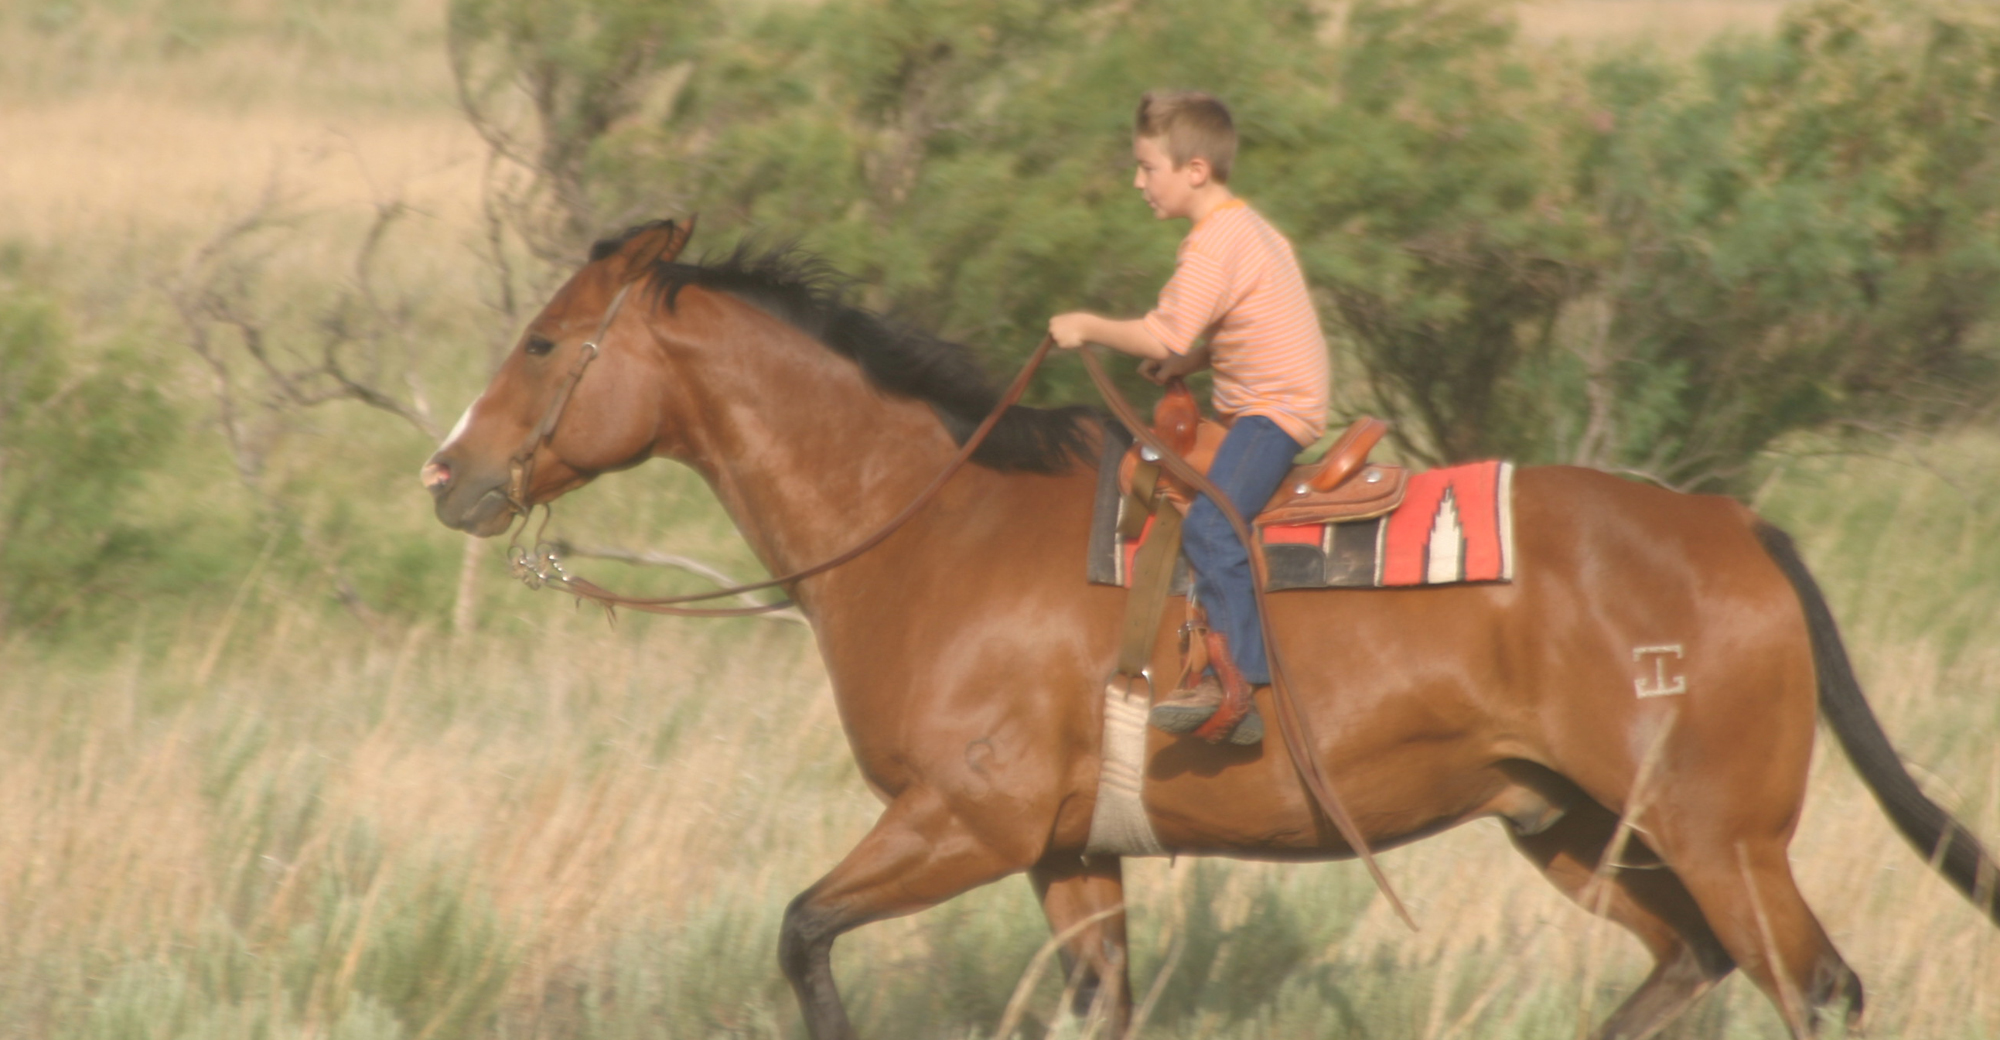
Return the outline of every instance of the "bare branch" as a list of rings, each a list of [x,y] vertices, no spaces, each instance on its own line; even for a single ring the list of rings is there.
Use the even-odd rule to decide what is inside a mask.
[[[456,32],[447,33],[447,55],[460,108],[473,128],[487,144],[491,153],[523,168],[534,169],[536,164],[533,159],[525,155],[516,147],[513,137],[490,118],[475,94],[469,43]]]
[[[254,490],[261,487],[261,453],[253,453],[246,437],[237,409],[233,381],[229,367],[210,340],[208,316],[197,300],[174,285],[166,284],[163,288],[186,327],[189,346],[210,370],[212,394],[216,398],[218,419],[241,482]]]

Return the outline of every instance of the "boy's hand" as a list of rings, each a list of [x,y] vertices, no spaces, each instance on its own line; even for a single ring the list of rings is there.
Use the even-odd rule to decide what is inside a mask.
[[[1072,312],[1054,316],[1049,320],[1049,334],[1059,348],[1072,350],[1082,348],[1087,341],[1092,315],[1085,312]]]
[[[1145,327],[1142,319],[1112,320],[1087,312],[1071,312],[1051,317],[1049,324],[1049,335],[1060,348],[1075,350],[1089,343],[1097,343],[1122,353],[1141,358],[1166,358],[1171,354]]]
[[[1170,355],[1164,358],[1148,358],[1141,361],[1137,368],[1140,375],[1150,381],[1162,385],[1209,367],[1210,355],[1206,343],[1183,355]]]

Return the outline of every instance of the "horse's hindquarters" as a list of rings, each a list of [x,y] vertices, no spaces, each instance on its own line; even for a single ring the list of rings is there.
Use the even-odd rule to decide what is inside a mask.
[[[1396,844],[1484,814],[1531,820],[1558,809],[1508,765],[1522,761],[1547,768],[1614,812],[1647,801],[1670,813],[1685,805],[1727,817],[1731,829],[1788,833],[1801,797],[1814,720],[1812,667],[1795,596],[1754,537],[1747,512],[1725,499],[1673,494],[1586,470],[1544,467],[1521,470],[1516,483],[1518,575],[1511,584],[1285,593],[1272,596],[1272,630],[1329,778],[1373,843]],[[1149,751],[1146,799],[1164,843],[1176,850],[1343,855],[1346,851],[1328,827],[1318,826],[1280,740],[1244,752],[1155,735]]]

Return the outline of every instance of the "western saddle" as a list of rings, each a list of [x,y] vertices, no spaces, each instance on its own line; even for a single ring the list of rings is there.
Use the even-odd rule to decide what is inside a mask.
[[[1303,525],[1372,518],[1389,512],[1402,502],[1408,475],[1403,466],[1368,462],[1368,455],[1388,430],[1388,423],[1366,415],[1352,423],[1319,461],[1294,467],[1273,496],[1251,520],[1255,526]],[[1129,541],[1138,538],[1163,495],[1183,516],[1195,497],[1191,488],[1163,468],[1148,449],[1136,442],[1121,460],[1119,534]],[[1154,433],[1202,474],[1207,474],[1228,427],[1201,416],[1192,392],[1176,380],[1154,410]]]

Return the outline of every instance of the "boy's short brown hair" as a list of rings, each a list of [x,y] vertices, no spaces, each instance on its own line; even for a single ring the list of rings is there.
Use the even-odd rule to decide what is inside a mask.
[[[1217,97],[1200,91],[1149,91],[1142,96],[1135,117],[1134,133],[1136,137],[1166,140],[1165,150],[1178,169],[1196,157],[1206,160],[1214,177],[1219,182],[1227,184],[1237,147],[1237,137],[1229,110]]]

